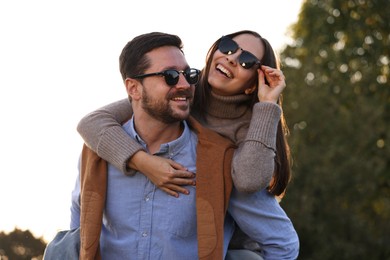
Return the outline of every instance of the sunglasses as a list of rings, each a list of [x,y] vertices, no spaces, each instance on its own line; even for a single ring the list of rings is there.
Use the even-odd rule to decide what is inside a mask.
[[[152,76],[163,76],[165,80],[166,84],[172,87],[176,85],[178,83],[180,74],[181,73],[184,75],[188,83],[192,85],[197,83],[199,79],[200,71],[200,70],[192,68],[187,68],[186,70],[178,71],[179,70],[169,69],[161,72],[151,73],[134,76],[130,78],[139,79],[140,79]]]
[[[237,52],[237,50],[241,49],[242,51],[238,59],[240,65],[245,69],[249,69],[253,67],[254,65],[261,64],[261,61],[253,54],[240,48],[238,44],[232,39],[226,36],[222,36],[220,40],[218,47],[219,51],[226,55],[230,55],[233,54]]]

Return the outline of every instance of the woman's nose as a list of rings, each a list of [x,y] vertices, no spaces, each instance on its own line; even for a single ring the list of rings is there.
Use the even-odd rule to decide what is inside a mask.
[[[236,52],[226,56],[226,58],[230,64],[231,63],[232,65],[236,65],[239,57],[241,54],[241,50],[237,50]]]

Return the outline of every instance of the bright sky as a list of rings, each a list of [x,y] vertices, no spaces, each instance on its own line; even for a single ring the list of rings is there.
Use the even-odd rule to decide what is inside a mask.
[[[207,51],[211,44],[222,35],[245,29],[257,31],[279,51],[288,40],[287,28],[296,21],[303,0],[249,0],[245,1],[227,0],[191,1],[173,0],[169,1],[155,0],[132,1],[72,0],[16,0],[0,2],[0,111],[1,115],[0,140],[0,231],[10,232],[16,227],[23,230],[29,229],[37,237],[51,240],[59,229],[68,229],[70,216],[70,195],[78,172],[77,163],[83,142],[76,130],[77,123],[85,114],[110,102],[127,97],[118,69],[118,57],[124,45],[131,39],[139,34],[154,31],[160,31],[179,35],[183,41],[187,60],[192,67],[202,68]]]

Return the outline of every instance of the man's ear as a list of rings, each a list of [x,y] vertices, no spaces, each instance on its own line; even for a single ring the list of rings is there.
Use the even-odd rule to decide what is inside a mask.
[[[132,100],[138,100],[141,98],[142,94],[142,85],[138,80],[129,78],[126,78],[125,83],[126,90],[128,95],[130,96]]]

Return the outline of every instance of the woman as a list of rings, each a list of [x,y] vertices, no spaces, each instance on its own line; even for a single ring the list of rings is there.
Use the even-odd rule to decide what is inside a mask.
[[[281,108],[281,93],[285,87],[285,81],[282,73],[278,68],[278,64],[273,50],[268,41],[255,32],[249,31],[240,31],[220,38],[211,47],[206,58],[206,65],[202,72],[201,79],[196,88],[192,114],[204,125],[232,140],[238,147],[235,153],[232,164],[232,176],[235,188],[239,191],[251,193],[267,188],[270,193],[276,196],[282,196],[290,179],[290,170],[289,149],[285,138],[287,130]],[[170,160],[147,154],[139,144],[124,133],[119,122],[124,122],[131,116],[132,112],[128,100],[122,100],[104,107],[88,115],[81,120],[78,126],[78,130],[88,145],[104,159],[112,163],[130,175],[133,169],[141,171],[158,187],[170,194],[176,196],[180,193],[189,192],[182,186],[194,184],[194,174],[187,172],[184,167]],[[243,233],[239,239],[233,239],[232,248],[247,248],[253,250],[262,250],[248,240],[242,239]]]

